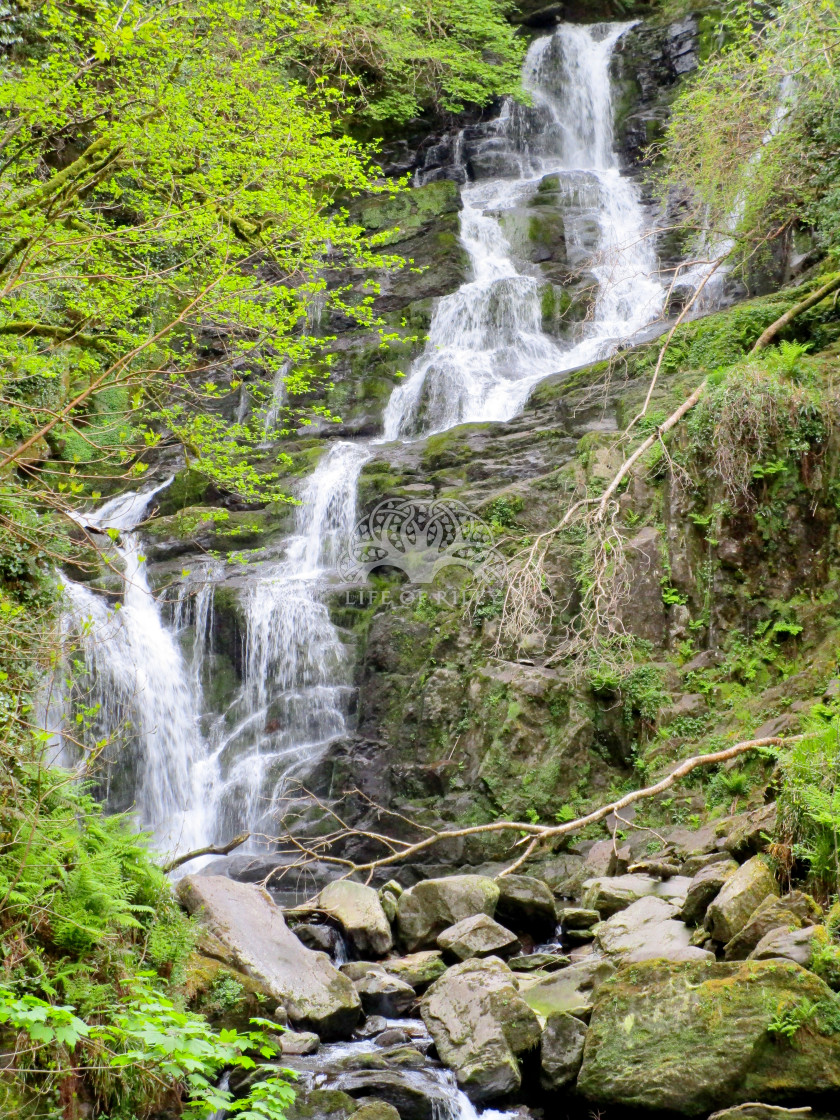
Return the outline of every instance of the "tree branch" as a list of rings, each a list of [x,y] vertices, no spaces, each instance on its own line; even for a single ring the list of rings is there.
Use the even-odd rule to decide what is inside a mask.
[[[764,330],[749,353],[754,354],[762,350],[775,338],[777,334],[795,318],[820,302],[833,292],[840,290],[840,273],[837,273],[834,277],[805,299],[792,307]]]
[[[178,856],[161,865],[161,869],[164,873],[168,873],[187,862],[205,855],[226,855],[246,842],[250,837],[250,833],[246,832],[237,836],[225,846],[217,846],[209,845]]]

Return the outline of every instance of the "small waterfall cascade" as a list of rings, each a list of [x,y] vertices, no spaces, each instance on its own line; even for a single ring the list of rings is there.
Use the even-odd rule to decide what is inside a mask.
[[[657,261],[635,184],[621,175],[613,144],[613,115],[609,68],[614,46],[632,24],[567,25],[531,44],[522,77],[533,102],[527,106],[508,100],[488,136],[474,145],[472,164],[489,174],[462,189],[461,237],[470,259],[472,277],[459,290],[437,302],[426,349],[414,364],[406,382],[394,391],[385,412],[384,439],[393,440],[440,432],[460,423],[510,419],[523,405],[532,387],[544,377],[601,358],[662,314],[665,292],[657,274]],[[566,346],[545,334],[541,326],[543,281],[518,269],[503,229],[503,215],[525,200],[547,176],[556,176],[558,190],[585,210],[597,229],[593,251],[578,246],[599,286],[594,310],[578,341]],[[574,250],[574,230],[566,237]]]
[[[134,531],[143,519],[156,493],[168,483],[156,488],[116,497],[95,511],[80,515],[78,520],[89,529],[100,532],[115,531],[114,550],[122,566],[123,602],[113,607],[106,597],[66,578],[62,581],[69,612],[68,624],[81,646],[85,661],[84,704],[92,714],[94,738],[113,740],[106,752],[103,779],[106,798],[119,809],[135,805],[140,825],[152,833],[157,847],[188,850],[206,836],[206,751],[199,733],[199,706],[179,645],[163,620],[161,609],[149,585],[139,535]],[[132,770],[130,789],[119,788],[125,768],[125,754]]]
[[[245,619],[245,648],[242,689],[222,728],[215,731],[214,753],[220,773],[215,810],[218,831],[227,835],[246,827],[255,832],[268,826],[268,814],[280,795],[285,780],[316,762],[330,742],[344,734],[351,691],[348,653],[322,599],[322,589],[336,565],[356,522],[356,492],[359,472],[371,453],[363,443],[339,442],[330,447],[307,482],[297,512],[295,533],[284,542],[282,554],[250,574],[242,599]]]

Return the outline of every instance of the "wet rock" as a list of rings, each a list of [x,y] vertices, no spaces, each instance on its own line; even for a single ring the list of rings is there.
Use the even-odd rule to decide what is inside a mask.
[[[745,925],[724,947],[724,957],[728,960],[746,959],[770,931],[779,928],[792,929],[811,924],[822,916],[822,910],[811,896],[799,891],[793,891],[781,898],[769,896],[758,906]]]
[[[810,1108],[788,1108],[755,1102],[748,1102],[732,1108],[713,1113],[707,1120],[837,1120],[820,1113],[816,1113]]]
[[[321,1089],[295,1093],[295,1098],[287,1113],[288,1120],[346,1120],[358,1110],[357,1102],[347,1094],[338,1090]]]
[[[772,803],[744,815],[740,818],[725,838],[724,848],[737,858],[741,859],[765,850],[768,842],[767,837],[772,837],[775,831],[777,817],[776,804]]]
[[[601,920],[601,915],[597,909],[586,909],[578,907],[570,907],[563,910],[559,915],[564,931],[573,930],[589,930]]]
[[[354,981],[353,985],[361,1000],[362,1007],[366,1015],[381,1015],[387,1018],[397,1018],[409,1010],[414,1003],[416,997],[413,987],[395,977],[377,970],[367,972],[363,977]]]
[[[412,1038],[405,1030],[398,1028],[392,1028],[384,1031],[375,1037],[375,1044],[377,1047],[386,1048],[403,1045],[407,1045],[412,1042]]]
[[[287,1031],[279,1036],[279,1044],[281,1055],[304,1055],[317,1053],[320,1045],[319,1036],[311,1032],[299,1032]]]
[[[527,931],[537,938],[553,933],[556,925],[556,910],[554,897],[546,883],[535,877],[523,875],[504,875],[495,880],[500,892],[495,915],[496,919],[516,932]]]
[[[392,959],[383,962],[383,966],[387,972],[413,987],[417,992],[422,992],[445,972],[447,967],[439,950],[426,950],[400,958]]]
[[[705,925],[715,940],[725,943],[730,941],[745,925],[759,904],[769,896],[779,896],[779,888],[766,862],[759,856],[755,856],[739,868],[727,881],[707,910]]]
[[[563,954],[544,952],[537,952],[527,955],[510,958],[507,963],[513,972],[532,972],[537,971],[552,972],[564,967],[570,963],[570,958]]]
[[[681,916],[686,923],[694,925],[702,921],[710,904],[718,894],[727,880],[738,870],[738,864],[733,860],[727,859],[710,863],[696,872],[690,883],[681,911]]]
[[[597,910],[603,918],[608,918],[643,897],[651,896],[676,902],[681,905],[685,899],[691,880],[683,876],[677,876],[664,881],[650,876],[625,874],[620,876],[599,878],[586,881],[584,885],[583,907],[587,909]]]
[[[592,1007],[596,993],[601,984],[613,974],[615,966],[610,960],[593,956],[575,963],[557,973],[541,979],[527,988],[522,984],[522,997],[529,1006],[546,1020],[555,1014],[566,1012],[583,1015]]]
[[[683,922],[675,920],[676,905],[658,897],[644,897],[595,928],[595,942],[607,956],[620,958],[624,961],[642,961],[654,958],[673,960],[713,959],[713,954],[691,945],[691,931]]]
[[[575,1080],[582,1064],[587,1026],[581,1020],[567,1013],[559,1013],[548,1018],[541,1040],[541,1083],[544,1089],[553,1090],[562,1088],[570,1084]]]
[[[221,942],[232,964],[260,982],[276,1001],[285,1007],[293,1024],[315,1030],[323,1038],[347,1037],[354,1028],[360,1016],[360,1000],[349,980],[336,970],[325,956],[307,949],[288,928],[281,912],[267,893],[252,885],[240,883],[220,876],[187,876],[178,883],[177,894],[187,910]]]
[[[388,1023],[385,1017],[376,1015],[368,1017],[365,1021],[354,1033],[354,1037],[361,1039],[365,1039],[372,1038],[384,1032],[388,1027]]]
[[[807,968],[811,961],[813,940],[817,929],[814,925],[792,930],[784,927],[776,928],[767,933],[750,954],[748,959],[760,961],[783,958]]]
[[[393,940],[390,925],[377,893],[373,888],[348,880],[341,880],[329,884],[319,893],[318,906],[339,921],[357,952],[362,955],[372,954],[381,957],[392,948]]]
[[[333,957],[341,939],[336,930],[327,925],[311,923],[304,923],[294,927],[293,932],[306,947],[315,951],[324,952]]]
[[[836,1091],[840,1086],[840,1035],[830,1031],[798,1030],[794,1041],[775,1042],[768,1029],[781,1008],[800,1006],[806,999],[816,1004],[834,999],[824,982],[794,964],[780,961],[719,962],[709,960],[674,963],[650,960],[624,967],[600,990],[593,1012],[576,1089],[586,1098],[604,1105],[663,1110],[696,1117],[750,1098],[790,1099],[798,1094]]]
[[[484,913],[462,920],[442,932],[436,940],[440,949],[461,961],[473,958],[481,958],[493,955],[506,957],[519,951],[520,943],[517,937]]]
[[[384,1101],[371,1100],[367,1100],[359,1106],[359,1107],[353,1115],[358,1120],[401,1120],[400,1114],[394,1106]]]
[[[424,880],[402,894],[398,903],[397,919],[400,938],[410,953],[420,949],[433,947],[439,934],[462,919],[479,914],[493,916],[500,890],[491,878],[473,875],[458,875],[445,878]]]
[[[513,973],[497,958],[490,957],[482,960],[469,960],[453,967],[427,991],[421,1004],[422,1018],[434,1040],[440,1060],[454,1071],[459,1085],[474,1101],[486,1101],[519,1089],[521,1078],[517,1056],[535,1047],[540,1040],[540,1026],[535,1014],[519,994]]]

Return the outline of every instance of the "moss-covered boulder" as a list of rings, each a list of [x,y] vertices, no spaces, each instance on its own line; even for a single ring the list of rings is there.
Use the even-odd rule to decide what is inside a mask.
[[[447,967],[442,958],[441,952],[437,950],[428,950],[408,955],[402,958],[390,959],[384,963],[385,970],[411,986],[416,990],[422,992],[432,983],[442,976]]]
[[[436,939],[444,930],[465,918],[480,914],[493,916],[499,896],[499,887],[491,878],[475,875],[458,875],[449,877],[422,881],[403,893],[398,902],[397,917],[399,936],[409,952],[435,946]]]
[[[757,907],[746,924],[724,948],[725,959],[730,960],[746,959],[764,937],[773,930],[780,928],[787,930],[799,929],[814,922],[822,916],[822,909],[809,894],[796,890],[780,898],[770,895]]]
[[[779,887],[766,861],[761,856],[754,856],[739,868],[726,882],[718,895],[708,908],[704,924],[715,940],[725,943],[730,941],[745,926],[757,907],[769,897],[780,895]]]
[[[747,1100],[783,1101],[796,1095],[836,1092],[840,1087],[840,1007],[834,994],[820,979],[795,964],[777,961],[729,963],[709,961],[674,962],[650,961],[624,967],[600,988],[593,1010],[577,1087],[587,1099],[630,1108],[667,1110],[692,1117]]]
[[[327,885],[319,894],[318,906],[338,920],[358,953],[363,956],[369,954],[381,957],[392,948],[393,940],[390,925],[376,890],[366,885],[348,880],[337,880]]]
[[[485,1101],[505,1095],[520,1088],[521,1078],[517,1056],[537,1046],[541,1037],[538,1018],[518,993],[516,977],[498,958],[490,957],[482,960],[469,960],[453,967],[428,990],[421,1003],[421,1013],[443,1063],[454,1070],[459,1085],[473,1101]]]

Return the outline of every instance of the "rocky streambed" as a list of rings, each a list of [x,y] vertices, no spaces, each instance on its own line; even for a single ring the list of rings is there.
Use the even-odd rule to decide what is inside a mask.
[[[453,874],[400,886],[398,876],[377,889],[351,879],[330,881],[307,908],[284,912],[267,889],[214,872],[214,866],[179,882],[179,897],[203,928],[193,988],[197,1002],[223,978],[239,980],[241,999],[221,1014],[229,1019],[259,1011],[278,1022],[281,1064],[299,1074],[293,1120],[457,1120],[489,1108],[519,1113],[616,1116],[657,1113],[733,1120],[829,1117],[840,1102],[840,1000],[812,969],[834,920],[803,890],[781,891],[764,850],[775,808],[771,804],[697,829],[666,829],[654,863],[639,856],[641,839],[591,843],[572,876],[560,885],[536,865],[532,874]]]

